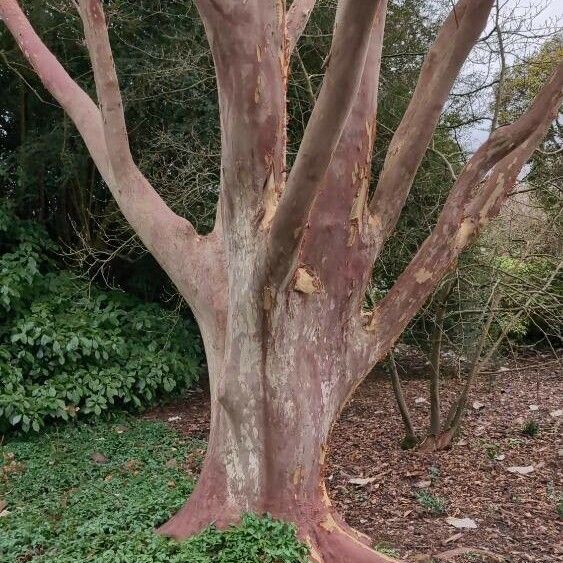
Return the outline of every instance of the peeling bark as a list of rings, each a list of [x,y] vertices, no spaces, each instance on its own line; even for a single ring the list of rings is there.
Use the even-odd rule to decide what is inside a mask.
[[[388,293],[366,318],[361,308],[375,259],[396,223],[453,81],[485,24],[493,0],[460,0],[444,24],[427,58],[410,107],[396,133],[372,201],[367,202],[376,119],[380,61],[386,11],[386,0],[340,0],[329,68],[286,187],[286,103],[289,57],[313,7],[313,0],[295,0],[287,14],[284,0],[195,0],[208,36],[216,68],[222,139],[221,192],[215,227],[208,236],[200,236],[189,222],[173,213],[144,177],[131,158],[116,72],[113,63],[101,0],[78,0],[96,83],[97,105],[70,77],[38,37],[16,0],[0,0],[0,16],[45,86],[74,122],[120,209],[193,310],[202,333],[210,374],[212,405],[209,447],[200,479],[187,504],[160,531],[181,540],[213,522],[222,527],[236,522],[245,511],[266,512],[296,522],[301,537],[310,543],[312,560],[335,563],[391,561],[368,547],[369,541],[346,526],[330,506],[323,484],[324,457],[331,428],[348,399],[370,370],[386,356],[403,330],[476,234],[498,211],[514,185],[519,171],[545,134],[563,98],[563,63],[525,114],[515,124],[495,130],[457,178],[435,228]]]

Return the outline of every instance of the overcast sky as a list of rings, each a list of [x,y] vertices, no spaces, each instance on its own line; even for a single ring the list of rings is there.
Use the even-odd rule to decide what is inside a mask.
[[[500,0],[501,10],[501,21],[508,19],[513,21],[508,24],[500,24],[506,31],[516,29],[523,20],[522,27],[524,31],[530,27],[529,17],[531,13],[535,14],[532,26],[535,33],[540,34],[548,32],[552,33],[556,29],[563,31],[563,0]],[[535,38],[527,40],[514,39],[515,43],[508,39],[510,46],[510,52],[516,54],[516,60],[511,54],[507,58],[509,66],[519,59],[526,58],[539,48],[546,38]],[[491,123],[484,121],[469,128],[466,135],[462,135],[464,145],[474,151],[488,136]],[[480,70],[479,58],[471,58],[464,70],[470,73]],[[481,99],[487,105],[487,93],[492,96],[492,90],[488,91],[483,91]],[[486,34],[492,30],[494,23],[492,17],[485,33]],[[493,61],[493,69],[498,62]]]

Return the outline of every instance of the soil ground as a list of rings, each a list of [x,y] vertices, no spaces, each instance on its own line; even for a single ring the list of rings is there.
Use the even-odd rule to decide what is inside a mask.
[[[562,520],[560,514],[563,490],[561,470],[563,452],[560,434],[563,382],[560,363],[535,357],[521,360],[496,375],[491,391],[489,377],[483,377],[474,389],[462,432],[451,450],[432,454],[401,450],[400,443],[403,432],[390,384],[383,372],[375,372],[367,378],[344,411],[333,431],[326,475],[329,492],[334,504],[349,524],[372,537],[376,547],[408,562],[453,561],[563,562]],[[209,425],[209,396],[202,390],[188,394],[186,398],[150,412],[147,417],[166,421],[179,431],[193,437],[206,439]],[[403,362],[404,392],[418,430],[423,434],[427,424],[429,407],[424,363]],[[442,395],[444,412],[463,384],[454,377],[444,383]],[[471,518],[477,527],[473,529],[458,529],[446,521],[446,517]],[[197,474],[203,451],[186,460],[186,470]],[[538,432],[533,438],[522,432],[531,420],[537,424]],[[514,467],[532,471],[524,475],[508,470]],[[359,478],[370,479],[368,483],[360,485],[349,482]]]

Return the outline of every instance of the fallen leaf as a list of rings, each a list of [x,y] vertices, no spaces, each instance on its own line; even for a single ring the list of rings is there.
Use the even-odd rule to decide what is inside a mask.
[[[466,547],[460,547],[444,552],[440,553],[434,556],[438,561],[452,561],[460,555],[471,554],[482,555],[493,561],[500,562],[506,561],[503,557],[488,550],[480,548]]]
[[[459,532],[448,538],[442,542],[443,545],[447,545],[449,543],[456,541],[462,537],[463,537],[463,533],[461,532]]]
[[[415,487],[420,488],[426,488],[430,486],[431,486],[432,482],[429,480],[421,480],[414,484]]]
[[[474,401],[472,405],[473,409],[478,410],[480,410],[484,408],[485,406],[485,404],[478,401]]]
[[[503,461],[505,458],[506,457],[505,454],[499,454],[495,455],[494,459],[498,461]]]
[[[447,517],[446,522],[452,526],[459,529],[477,529],[477,524],[473,519],[469,518],[463,518]]]
[[[529,405],[529,410],[532,411],[538,411],[540,406],[532,404],[534,405]]]
[[[535,466],[532,465],[528,466],[516,466],[508,467],[507,470],[508,471],[512,473],[523,475],[527,475],[533,472],[534,471],[534,467]]]
[[[93,462],[99,464],[104,464],[108,462],[108,458],[102,454],[97,452],[96,452],[90,455],[90,457]]]
[[[459,446],[464,446],[468,445],[468,444],[467,440],[461,439],[455,444]]]
[[[349,479],[349,483],[356,485],[363,486],[372,483],[377,480],[377,477],[372,477],[370,478],[355,478]]]

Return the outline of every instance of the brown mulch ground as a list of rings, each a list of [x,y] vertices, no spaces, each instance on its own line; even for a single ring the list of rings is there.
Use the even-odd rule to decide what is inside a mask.
[[[538,369],[538,358],[519,361],[516,371],[498,373],[493,391],[489,393],[487,377],[480,380],[471,398],[483,404],[480,409],[470,408],[462,432],[451,451],[429,454],[401,450],[402,427],[390,386],[382,373],[373,373],[361,386],[334,429],[326,476],[331,498],[348,523],[372,537],[376,546],[407,561],[465,561],[551,562],[563,561],[562,522],[556,510],[563,493],[561,470],[563,452],[560,437],[561,417],[549,414],[563,407],[563,380],[559,366],[553,362]],[[194,392],[188,399],[153,411],[148,417],[166,420],[179,431],[194,437],[206,438],[209,422],[209,398],[205,392]],[[404,380],[405,395],[417,427],[422,431],[428,419],[429,403],[415,402],[417,398],[427,398],[427,382],[417,377]],[[445,521],[447,516],[474,519],[477,529],[457,529]],[[444,411],[461,386],[455,378],[448,381],[443,392]],[[539,432],[533,439],[522,433],[522,428],[531,419],[539,424]],[[533,466],[533,471],[527,475],[512,474],[507,468]],[[366,485],[351,484],[350,478],[376,478]],[[430,510],[442,500],[446,511],[438,515]],[[427,496],[426,509],[416,496]],[[417,366],[410,365],[409,374],[417,374]]]

